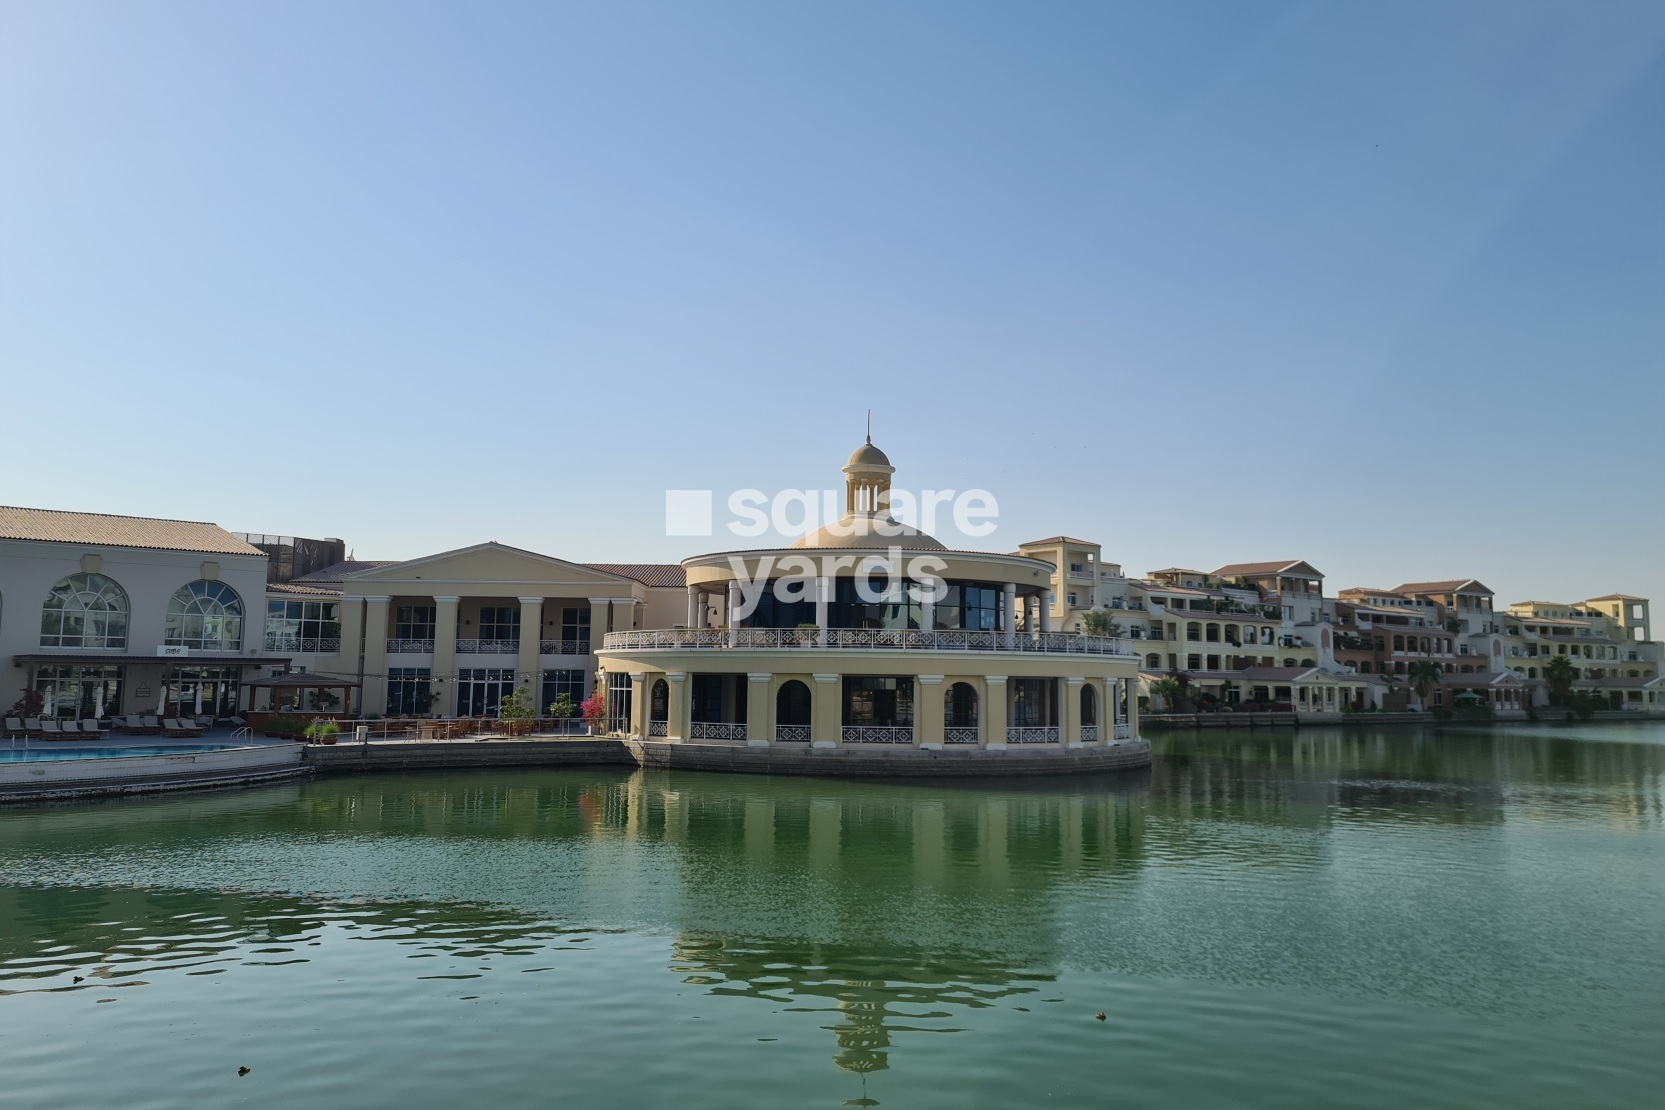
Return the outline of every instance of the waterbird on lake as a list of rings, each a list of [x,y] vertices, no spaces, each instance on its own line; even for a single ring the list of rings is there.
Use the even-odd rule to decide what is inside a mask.
[[[246,1066],[239,1066],[237,1073],[240,1076],[246,1076],[252,1070]]]

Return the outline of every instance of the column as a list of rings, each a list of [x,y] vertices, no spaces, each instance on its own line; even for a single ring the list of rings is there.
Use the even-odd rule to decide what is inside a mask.
[[[990,750],[1006,750],[1006,731],[1008,723],[1006,676],[985,676],[985,702],[981,716],[983,724],[983,748]]]
[[[686,626],[691,629],[700,627],[704,624],[701,619],[702,595],[697,586],[690,585],[686,587],[687,597],[687,611]]]
[[[812,747],[823,748],[840,746],[841,736],[840,676],[836,674],[818,674],[813,675],[815,685],[812,694]]]
[[[365,606],[363,597],[343,597],[339,608],[340,624],[340,648],[339,657],[342,669],[348,673],[360,674],[364,656]],[[280,703],[274,699],[273,710]]]
[[[535,715],[541,716],[545,708],[537,703],[541,700],[542,685],[541,666],[541,646],[543,614],[543,597],[520,597],[520,634],[517,658],[518,673],[524,677],[535,707]]]
[[[592,674],[596,672],[599,664],[596,656],[603,647],[605,635],[609,630],[610,614],[609,598],[587,598],[590,608],[590,651],[586,669]]]
[[[832,589],[832,580],[824,576],[820,576],[815,580],[816,598],[815,618],[818,628],[818,646],[826,647],[829,624],[829,607]]]
[[[630,717],[627,729],[628,735],[635,739],[646,739],[646,723],[648,712],[645,683],[646,675],[642,672],[632,672],[630,676],[631,702]]]
[[[748,673],[747,698],[747,747],[770,747],[774,740],[774,722],[770,695],[772,674],[768,672]]]
[[[1127,720],[1129,736],[1132,741],[1140,740],[1139,727],[1138,688],[1136,678],[1125,679],[1127,700]]]
[[[1084,686],[1084,679],[1080,676],[1068,676],[1062,685],[1063,709],[1061,716],[1062,727],[1061,734],[1061,741],[1066,748],[1079,748],[1082,744],[1080,732],[1081,721],[1081,691]]]
[[[613,626],[610,631],[619,632],[635,631],[639,626],[638,611],[639,602],[633,597],[611,598]]]
[[[928,633],[934,631],[935,613],[935,593],[930,591],[925,591],[921,603],[921,630]]]
[[[669,691],[667,722],[667,740],[682,740],[687,738],[690,718],[690,707],[688,693],[687,673],[678,671],[666,673]]]
[[[1045,633],[1051,631],[1052,603],[1050,595],[1043,594],[1040,600],[1040,632]]]
[[[738,646],[738,614],[742,597],[739,581],[731,580],[727,585],[725,612],[725,623],[728,629],[728,642],[731,647]]]
[[[435,699],[434,708],[440,716],[454,716],[457,710],[456,679],[456,638],[459,596],[433,596],[435,604],[435,640],[430,687]]]
[[[1122,720],[1121,697],[1126,679],[1105,678],[1100,685],[1103,693],[1104,706],[1101,716],[1101,741],[1107,745],[1114,742],[1116,735],[1115,730]]]
[[[389,632],[389,605],[391,598],[387,596],[371,596],[365,598],[365,609],[363,619],[363,654],[359,674],[361,682],[361,714],[385,712],[387,700],[387,639]]]
[[[1004,643],[1009,647],[1015,644],[1016,592],[1016,583],[1006,583],[1003,588],[1002,615],[1003,631],[1005,635]]]
[[[940,750],[942,746],[944,722],[944,708],[943,675],[917,675],[914,709],[915,746],[929,750]]]

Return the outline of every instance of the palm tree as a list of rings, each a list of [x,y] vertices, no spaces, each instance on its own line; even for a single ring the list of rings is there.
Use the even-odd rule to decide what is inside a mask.
[[[1569,657],[1559,655],[1552,658],[1543,669],[1543,676],[1550,690],[1552,701],[1556,704],[1565,704],[1574,682],[1578,676],[1578,670],[1572,663]]]
[[[1439,665],[1429,660],[1418,660],[1410,664],[1407,670],[1407,678],[1415,691],[1423,708],[1427,708],[1429,695],[1441,680],[1442,670]]]
[[[1150,685],[1150,692],[1160,697],[1166,709],[1171,712],[1177,711],[1182,693],[1182,687],[1178,679],[1174,676],[1170,675],[1157,680]]]

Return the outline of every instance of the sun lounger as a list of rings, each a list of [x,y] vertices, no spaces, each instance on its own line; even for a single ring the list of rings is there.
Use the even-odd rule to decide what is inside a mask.
[[[81,720],[81,730],[83,734],[89,734],[97,736],[101,736],[108,735],[110,730],[101,728],[98,720],[90,718]]]
[[[13,717],[7,717],[5,720],[5,732],[8,738],[26,736],[26,731],[25,726],[21,718]]]
[[[65,736],[78,736],[82,733],[77,720],[73,719],[68,719],[56,722],[61,734]]]
[[[57,721],[50,719],[45,719],[40,722],[41,737],[48,739],[59,739],[63,737],[63,732]]]
[[[24,722],[25,732],[28,736],[37,737],[42,735],[42,723],[40,718],[25,718]]]
[[[152,726],[147,726],[139,715],[127,715],[124,719],[123,727],[124,731],[135,734],[153,734],[157,729]]]
[[[176,738],[185,738],[200,737],[203,733],[203,729],[185,723],[176,719],[165,719],[162,724],[164,735]]]
[[[155,734],[161,732],[161,726],[157,717],[147,715],[141,717],[142,724],[144,731],[148,734]]]

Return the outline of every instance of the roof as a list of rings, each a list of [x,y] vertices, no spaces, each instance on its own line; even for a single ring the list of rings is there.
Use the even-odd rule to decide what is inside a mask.
[[[650,587],[684,587],[686,583],[685,569],[679,564],[626,564],[590,563],[582,565],[601,572],[633,580]]]
[[[1471,578],[1462,580],[1447,580],[1426,582],[1404,583],[1395,588],[1395,592],[1404,594],[1417,593],[1482,593],[1490,595],[1494,592],[1477,580]],[[1464,589],[1471,586],[1476,589]]]
[[[1047,546],[1062,544],[1070,544],[1088,547],[1096,547],[1100,545],[1090,541],[1061,535],[1020,544],[1020,548],[1028,547]]]
[[[890,462],[884,452],[872,444],[870,438],[850,456],[845,468],[854,467],[891,467]]]
[[[339,562],[291,580],[292,584],[316,586],[333,586],[338,587],[345,578],[363,571],[396,564],[393,560],[350,560]]]
[[[1441,674],[1440,683],[1445,686],[1462,687],[1478,687],[1496,685],[1500,683],[1510,684],[1528,681],[1524,677],[1510,670],[1501,671],[1477,671],[1469,673],[1446,672]],[[1401,681],[1405,681],[1404,676],[1396,676]]]
[[[1611,601],[1638,601],[1645,602],[1649,599],[1633,595],[1628,595],[1617,593],[1610,594],[1588,599],[1588,602]]]
[[[1304,560],[1281,560],[1277,561],[1228,564],[1217,569],[1212,573],[1216,577],[1242,577],[1281,574],[1287,572],[1293,572],[1303,577],[1322,578],[1323,574]]]
[[[312,585],[293,582],[283,583],[269,583],[266,587],[266,593],[271,594],[289,594],[307,596],[316,596],[339,597],[342,591],[338,583],[330,586]]]
[[[265,556],[264,552],[240,539],[213,523],[92,513],[0,506],[0,539],[6,539],[231,555]]]

